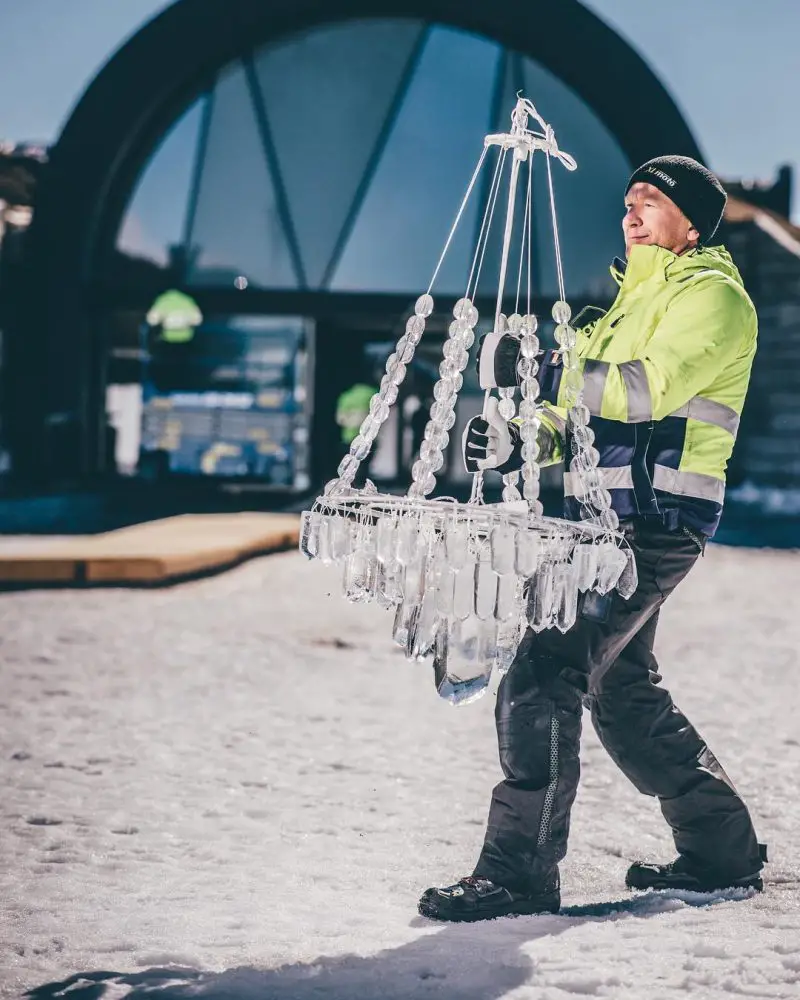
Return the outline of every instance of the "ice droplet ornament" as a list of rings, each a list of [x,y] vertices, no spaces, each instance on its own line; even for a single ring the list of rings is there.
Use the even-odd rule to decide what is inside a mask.
[[[565,633],[575,622],[580,595],[589,589],[605,593],[616,587],[625,599],[636,589],[635,562],[618,527],[609,492],[602,488],[588,409],[583,402],[583,381],[571,308],[566,298],[552,174],[554,159],[571,171],[578,165],[559,148],[554,132],[527,98],[519,98],[512,113],[510,132],[488,135],[426,293],[419,296],[386,368],[367,415],[333,479],[302,518],[300,549],[309,558],[341,567],[343,596],[354,603],[374,602],[393,613],[388,631],[410,661],[432,661],[436,689],[450,703],[463,706],[486,693],[492,672],[508,671],[526,629],[557,628]],[[519,425],[523,463],[520,471],[503,475],[502,503],[490,504],[483,500],[483,473],[475,473],[469,502],[461,503],[447,497],[431,498],[455,421],[455,408],[480,315],[474,303],[500,188],[507,177],[507,197],[493,331],[519,338],[518,389],[499,389],[498,413]],[[369,480],[360,490],[353,485],[360,463],[367,457],[393,404],[435,305],[432,293],[438,273],[482,171],[492,158],[495,162],[464,296],[454,304],[424,436],[406,496],[381,494]],[[539,435],[545,406],[539,398],[539,322],[531,307],[531,263],[534,160],[544,160],[559,296],[552,308],[555,336],[563,359],[570,442],[569,474],[582,511],[580,522],[544,517],[539,497]],[[518,262],[514,310],[503,311],[512,245]],[[521,232],[513,233],[519,197],[525,198]],[[485,391],[484,417],[493,391]],[[531,117],[541,131],[528,128]]]

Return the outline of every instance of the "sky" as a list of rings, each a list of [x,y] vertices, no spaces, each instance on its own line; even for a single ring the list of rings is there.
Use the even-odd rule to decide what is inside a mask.
[[[711,167],[726,177],[770,179],[785,161],[800,170],[800,133],[797,109],[800,81],[796,47],[800,24],[800,5],[792,0],[672,0],[667,4],[639,0],[584,0],[585,4],[628,39],[667,86],[692,127]],[[0,138],[53,141],[83,88],[121,42],[167,3],[161,0],[28,0],[24,3],[4,3],[0,15]],[[793,213],[800,222],[800,197]]]

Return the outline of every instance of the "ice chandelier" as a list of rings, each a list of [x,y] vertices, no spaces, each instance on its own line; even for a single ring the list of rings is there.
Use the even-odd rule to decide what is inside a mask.
[[[352,602],[374,602],[394,612],[393,639],[412,661],[432,657],[438,694],[455,704],[465,704],[486,692],[493,668],[502,674],[510,667],[527,624],[535,633],[553,626],[565,632],[575,623],[580,593],[592,589],[604,595],[615,587],[627,598],[636,587],[636,565],[622,537],[608,491],[601,485],[578,359],[570,306],[566,301],[552,174],[552,159],[575,171],[575,160],[559,149],[552,127],[543,121],[530,101],[520,97],[513,112],[511,131],[485,136],[484,147],[426,293],[418,299],[358,433],[333,479],[302,518],[300,549],[309,558],[343,565],[343,595]],[[484,504],[482,472],[474,475],[471,499],[465,504],[446,497],[430,499],[455,420],[455,407],[479,317],[474,302],[503,174],[509,160],[508,196],[493,330],[520,338],[519,383],[521,402],[516,413],[515,389],[499,389],[499,413],[505,420],[518,419],[522,444],[522,495],[517,472],[503,476],[502,503]],[[424,437],[406,497],[379,493],[369,479],[361,490],[353,487],[354,478],[387,417],[435,304],[430,292],[489,152],[497,149],[497,157],[465,294],[455,305]],[[569,469],[582,512],[581,522],[544,517],[539,499],[538,433],[540,426],[537,320],[530,307],[533,160],[538,151],[545,155],[559,295],[552,309],[556,339],[562,352],[572,454]],[[524,262],[527,258],[527,313],[502,314],[520,175],[527,169],[516,300],[519,307]],[[528,128],[529,116],[543,129],[539,133]]]

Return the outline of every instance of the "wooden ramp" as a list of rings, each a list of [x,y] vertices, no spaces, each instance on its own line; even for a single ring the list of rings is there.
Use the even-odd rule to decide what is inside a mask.
[[[184,515],[136,525],[97,535],[63,536],[0,536],[0,586],[71,585],[157,585],[224,569],[253,556],[294,547],[298,543],[300,520],[298,515],[243,512],[230,514]]]

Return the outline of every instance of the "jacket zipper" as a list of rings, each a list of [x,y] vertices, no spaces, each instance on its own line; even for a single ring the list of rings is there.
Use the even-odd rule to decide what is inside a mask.
[[[655,505],[655,512],[660,512],[652,481],[647,466],[647,457],[654,430],[654,421],[647,423],[648,435],[646,442],[644,440],[640,441],[640,429],[644,428],[645,424],[634,424],[634,453],[632,459],[633,491],[634,499],[638,514],[652,513]],[[646,488],[648,495],[644,495]]]
[[[647,479],[651,495],[652,501],[655,504],[656,512],[660,514],[660,510],[652,479],[649,474],[647,463],[649,448],[651,443],[655,425],[654,421],[650,421],[648,425],[649,432],[646,446],[645,446],[643,458],[643,466]]]

